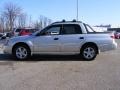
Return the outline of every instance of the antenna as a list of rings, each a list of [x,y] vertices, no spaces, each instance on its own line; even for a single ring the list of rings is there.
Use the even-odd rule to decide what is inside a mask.
[[[77,12],[76,15],[77,13],[76,18],[77,22],[78,20],[78,2],[79,4],[78,0],[77,1],[76,5],[77,3],[77,8],[76,6],[77,10]]]

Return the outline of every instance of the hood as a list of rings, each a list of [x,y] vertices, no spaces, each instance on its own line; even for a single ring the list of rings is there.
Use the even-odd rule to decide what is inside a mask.
[[[34,37],[36,36],[30,35],[26,35],[24,36],[19,36],[11,38],[10,40],[15,41],[25,41]]]

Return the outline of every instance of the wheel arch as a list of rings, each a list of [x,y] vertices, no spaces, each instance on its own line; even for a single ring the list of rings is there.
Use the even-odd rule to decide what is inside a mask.
[[[80,51],[81,52],[83,48],[89,45],[94,46],[95,46],[95,47],[97,50],[97,54],[99,54],[99,49],[96,43],[92,42],[89,42],[85,43],[81,46]]]
[[[15,44],[14,43],[12,50],[12,54],[13,52],[15,47],[19,45],[25,45],[30,51],[31,53],[31,48],[30,47],[27,43],[23,42],[19,42]]]

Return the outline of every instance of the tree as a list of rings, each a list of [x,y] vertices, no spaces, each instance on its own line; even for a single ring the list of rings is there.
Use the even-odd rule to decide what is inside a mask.
[[[8,24],[9,31],[10,30],[12,30],[14,26],[16,18],[20,15],[21,11],[21,8],[15,4],[11,3],[7,3],[6,5],[5,3],[4,12],[3,10],[4,17],[5,17]]]
[[[34,27],[40,29],[40,30],[47,26],[47,25],[51,24],[52,20],[47,18],[48,17],[40,16],[38,20],[35,22]]]
[[[4,32],[5,28],[5,19],[3,15],[1,15],[0,18],[0,32]]]
[[[36,21],[34,24],[34,28],[39,29],[41,28],[41,25],[39,21]]]
[[[2,26],[0,22],[0,32],[2,32]]]
[[[25,13],[21,13],[18,17],[18,27],[23,28],[21,27],[26,27],[26,20],[27,22],[26,18],[27,20],[27,15]]]

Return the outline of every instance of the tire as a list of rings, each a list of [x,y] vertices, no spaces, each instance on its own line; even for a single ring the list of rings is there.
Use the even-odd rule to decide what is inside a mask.
[[[98,53],[97,52],[97,48],[95,46],[89,45],[87,45],[83,47],[80,54],[82,58],[82,59],[90,61],[90,60],[94,60],[96,57]]]
[[[24,45],[16,45],[13,49],[13,53],[14,57],[18,60],[25,60],[31,57],[31,52],[28,46]]]

